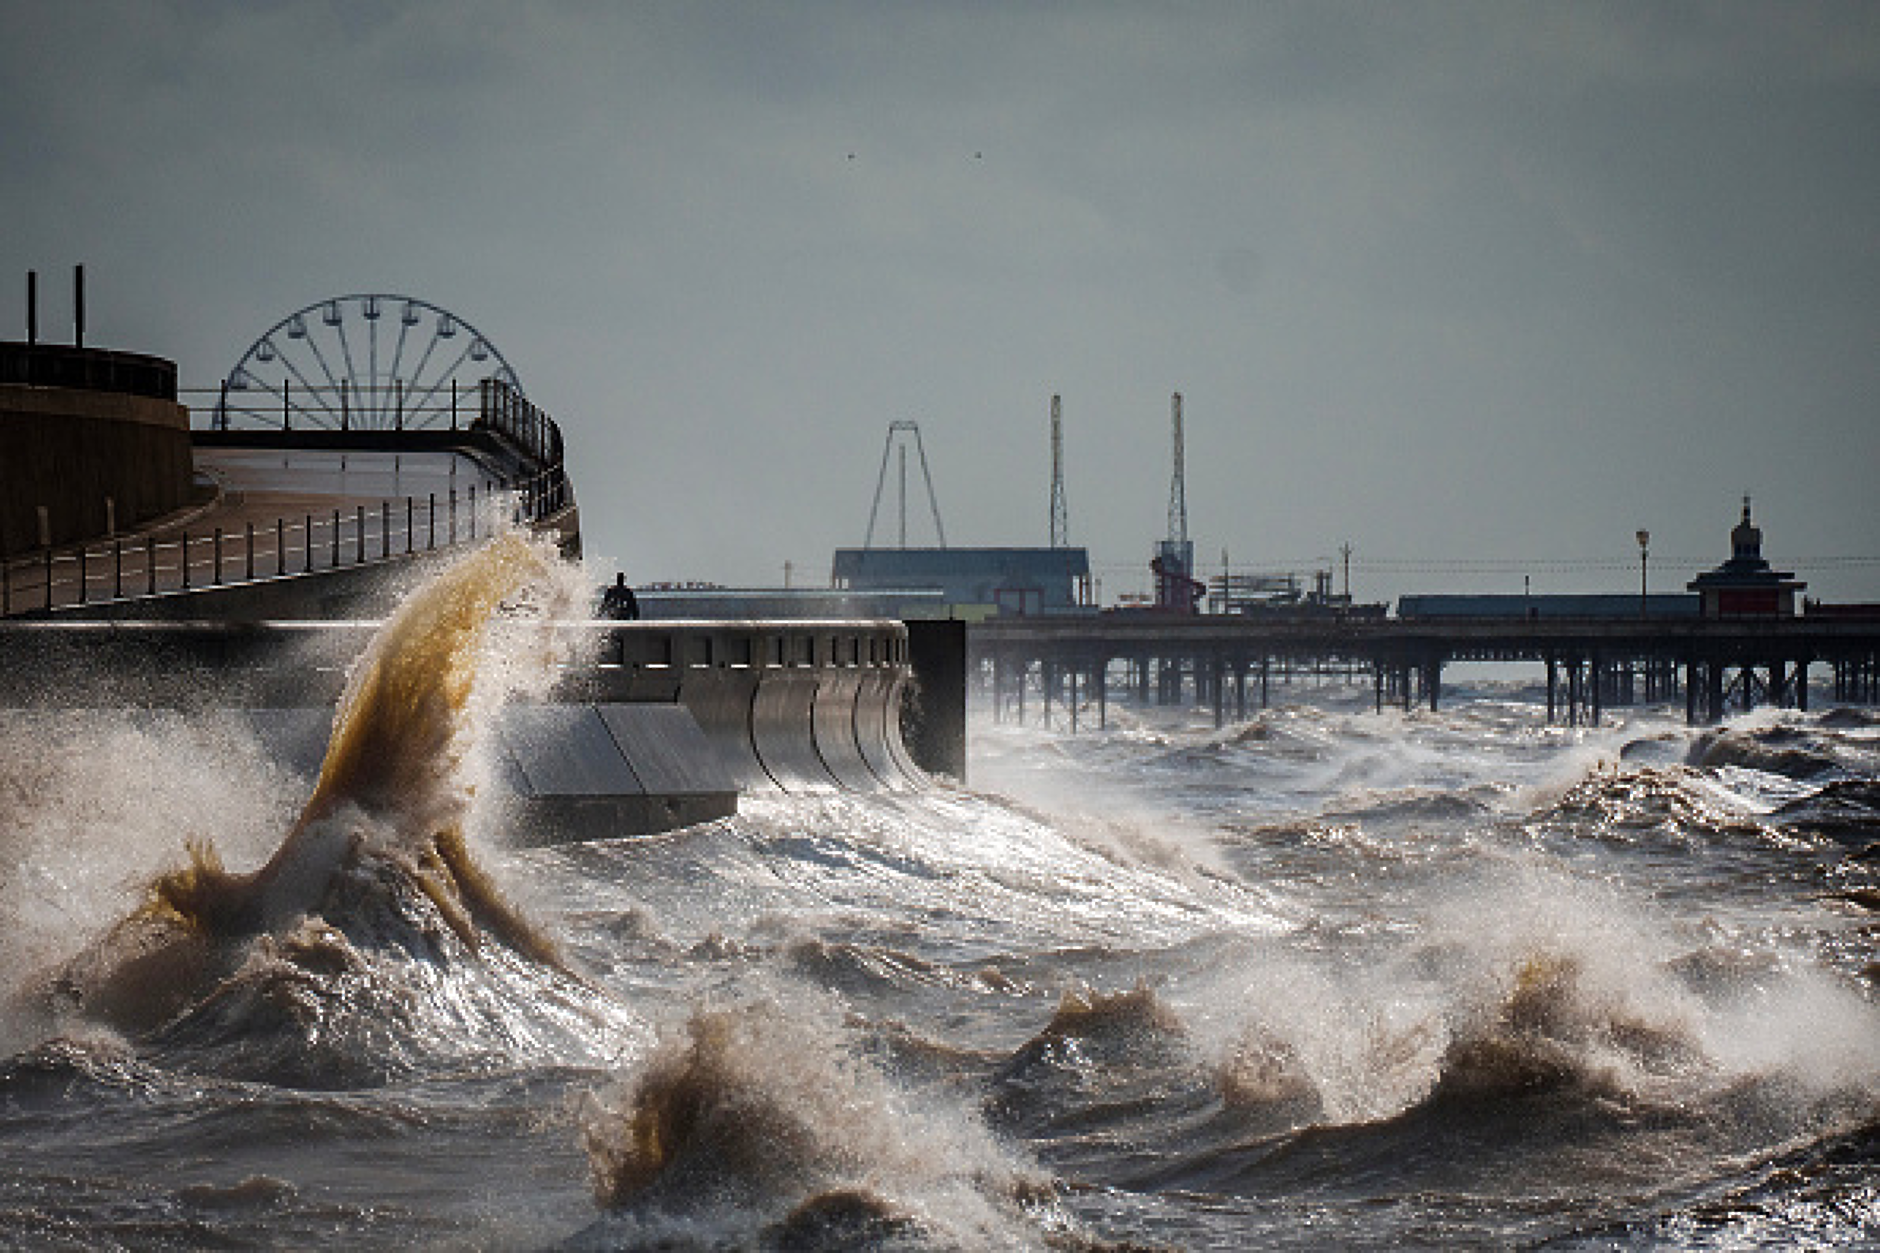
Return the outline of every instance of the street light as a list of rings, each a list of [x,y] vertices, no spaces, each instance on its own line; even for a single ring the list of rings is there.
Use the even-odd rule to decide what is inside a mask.
[[[1647,530],[1641,529],[1636,532],[1636,539],[1640,550],[1641,562],[1641,575],[1640,612],[1642,618],[1648,615],[1647,589],[1648,551],[1650,536]]]

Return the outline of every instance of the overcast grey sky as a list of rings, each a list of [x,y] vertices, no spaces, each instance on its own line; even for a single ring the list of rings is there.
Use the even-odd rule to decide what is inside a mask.
[[[1185,394],[1190,526],[1204,565],[1307,569],[1350,542],[1360,598],[1430,590],[1635,588],[1638,527],[1653,531],[1653,586],[1665,591],[1724,555],[1743,491],[1753,492],[1767,555],[1829,598],[1880,598],[1880,4],[1862,3],[889,4],[885,3],[108,3],[0,2],[0,283],[0,337],[23,337],[24,270],[40,270],[42,335],[66,323],[70,264],[87,264],[89,342],[175,357],[187,383],[212,386],[277,319],[326,295],[408,293],[456,311],[487,334],[568,436],[591,556],[638,581],[689,578],[744,584],[826,579],[831,549],[861,543],[889,421],[919,421],[951,544],[1043,544],[1048,536],[1048,398],[1063,395],[1071,539],[1092,549],[1108,595],[1140,589],[1169,503],[1169,393]],[[909,510],[911,543],[931,542],[922,499]]]

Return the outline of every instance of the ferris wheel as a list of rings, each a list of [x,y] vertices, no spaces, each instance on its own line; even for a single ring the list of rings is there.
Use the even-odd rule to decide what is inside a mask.
[[[474,413],[479,385],[488,378],[500,381],[519,395],[523,392],[513,369],[483,334],[460,317],[430,302],[394,294],[361,294],[325,298],[286,316],[255,340],[224,380],[216,410],[216,426],[372,430],[397,430],[457,425],[461,405],[466,422]]]

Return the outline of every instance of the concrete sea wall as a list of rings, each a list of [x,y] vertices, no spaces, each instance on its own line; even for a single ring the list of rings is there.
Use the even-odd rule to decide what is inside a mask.
[[[893,621],[571,623],[584,646],[548,703],[511,705],[491,730],[504,827],[522,841],[603,838],[666,830],[735,813],[739,796],[755,793],[904,792],[932,787],[934,775],[964,776],[964,634],[933,623],[913,649],[908,625]],[[316,776],[346,672],[377,626],[369,622],[294,623],[43,621],[0,624],[0,706],[22,727],[51,709],[181,708],[203,717],[239,719],[276,760],[310,782]]]

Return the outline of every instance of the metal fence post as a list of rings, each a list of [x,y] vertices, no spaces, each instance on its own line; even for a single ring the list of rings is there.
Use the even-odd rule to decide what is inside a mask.
[[[78,565],[79,576],[77,595],[77,604],[86,604],[88,591],[88,547],[81,543],[79,548]]]
[[[146,540],[147,594],[154,596],[157,591],[157,565],[156,554],[157,542],[153,532]]]
[[[407,546],[406,553],[410,555],[414,550],[414,519],[415,509],[413,496],[407,495],[406,500],[407,506],[406,529]]]
[[[304,527],[303,542],[305,557],[305,573],[311,573],[313,569],[313,535],[311,514],[307,513],[304,518]]]
[[[457,503],[457,495],[456,490],[453,486],[449,491],[448,543],[454,545],[456,541]]]
[[[246,526],[246,546],[245,579],[253,582],[255,575],[254,550],[254,526],[252,521],[247,521]]]
[[[223,551],[223,529],[218,525],[214,530],[213,561],[213,583],[218,586],[222,583],[223,575],[223,563],[222,559]]]
[[[389,558],[389,528],[390,524],[389,501],[381,500],[381,559]]]
[[[356,509],[355,550],[355,564],[362,564],[365,560],[365,513],[363,504],[357,504]]]
[[[189,590],[189,556],[188,545],[189,541],[187,532],[183,530],[180,534],[180,552],[181,588],[185,591]]]
[[[427,551],[434,550],[435,546],[436,498],[435,492],[431,492],[428,498]]]
[[[114,541],[114,599],[123,599],[123,548],[122,539]]]
[[[336,508],[332,512],[331,547],[331,553],[330,568],[337,569],[340,563],[340,510]]]
[[[472,484],[468,489],[469,497],[469,533],[472,540],[476,539],[477,514],[476,495],[476,485]]]
[[[285,542],[284,519],[277,515],[276,534],[277,577],[285,575]]]

